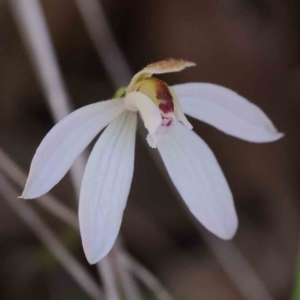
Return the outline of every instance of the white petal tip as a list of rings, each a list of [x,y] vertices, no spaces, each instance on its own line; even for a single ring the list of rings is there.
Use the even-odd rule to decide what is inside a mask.
[[[98,233],[94,236],[90,236],[88,240],[92,242],[88,244],[84,237],[82,236],[83,232],[81,232],[82,242],[84,252],[87,260],[90,265],[96,264],[97,263],[103,259],[111,250],[114,244],[115,238],[111,239],[112,235],[109,236],[110,241],[105,239],[101,241],[97,240],[99,237]],[[100,234],[100,237],[103,237],[103,234]]]
[[[92,265],[96,264],[97,263],[102,259],[100,258],[99,260],[93,257],[94,258],[90,258],[86,256],[86,258],[89,264]]]
[[[230,209],[226,211],[226,208],[222,210],[223,216],[219,213],[216,214],[214,218],[210,219],[210,221],[202,224],[206,227],[206,228],[218,237],[224,240],[231,240],[235,235],[237,231],[238,227],[238,219],[234,206],[230,206],[232,207]],[[227,210],[231,201],[233,204],[233,199],[232,199],[228,201]]]
[[[188,61],[186,64],[187,67],[193,67],[198,65],[194,62]]]
[[[20,199],[32,199],[35,197],[31,197],[27,194],[26,189],[25,189],[21,195],[17,197]]]
[[[98,262],[104,257],[99,254],[102,254],[98,251],[93,251],[93,250],[89,248],[90,249],[86,249],[83,245],[84,252],[87,260],[90,265],[96,264]]]
[[[235,229],[231,229],[227,231],[223,229],[221,230],[223,231],[217,231],[219,232],[213,231],[215,232],[211,231],[211,232],[219,238],[225,240],[231,240],[235,235],[237,231],[237,227],[233,228]]]
[[[35,197],[27,196],[22,194],[22,195],[17,198],[22,199],[29,200],[34,199],[38,197]]]
[[[93,265],[97,263],[103,259],[109,252],[111,250],[102,251],[94,252],[87,253],[87,251],[85,251],[85,255],[87,260],[90,265]]]
[[[24,199],[34,199],[39,197],[44,194],[46,193],[34,193],[27,188],[25,188],[22,194],[23,195],[21,195],[17,198]]]
[[[284,137],[285,135],[285,133],[276,132],[270,140],[269,142],[277,141],[278,140]]]
[[[277,132],[273,132],[266,137],[261,138],[256,140],[255,138],[253,141],[253,142],[260,143],[266,143],[273,142],[277,141],[285,136],[285,134],[283,133]]]
[[[226,240],[231,240],[235,235],[237,230],[237,226],[233,231],[225,232],[224,232],[220,235],[219,236],[221,239]]]
[[[220,226],[217,232],[214,232],[218,237],[224,240],[231,240],[235,235],[237,231],[238,227],[238,219],[236,215],[235,215],[232,219],[230,223],[226,225]]]
[[[278,133],[277,136],[277,140],[283,138],[285,135],[285,133]]]

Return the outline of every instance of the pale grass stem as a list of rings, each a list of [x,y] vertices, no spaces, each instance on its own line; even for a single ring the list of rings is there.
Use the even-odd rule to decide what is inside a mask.
[[[109,78],[116,89],[129,83],[132,76],[132,71],[123,53],[118,46],[118,45],[111,28],[105,14],[101,1],[93,0],[75,0],[79,11],[81,15],[90,38],[97,52],[101,62],[106,71]]]
[[[100,288],[96,282],[85,269],[71,254],[62,244],[55,235],[26,201],[17,199],[18,193],[10,183],[5,178],[0,171],[0,192],[3,198],[7,203],[32,230],[35,234],[53,254],[57,259],[73,278],[77,283],[92,299],[99,300],[103,299],[103,294]]]
[[[37,203],[53,214],[55,216],[64,222],[65,222],[71,227],[76,230],[80,230],[79,229],[78,219],[76,215],[71,209],[64,205],[54,197],[50,194],[46,194],[37,199]],[[4,150],[0,148],[0,169],[16,184],[22,189],[25,185],[27,176],[20,168],[4,151]]]

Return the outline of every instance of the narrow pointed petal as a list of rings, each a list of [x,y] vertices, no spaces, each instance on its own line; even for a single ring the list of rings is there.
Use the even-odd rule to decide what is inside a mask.
[[[232,238],[236,231],[238,223],[237,217],[234,206],[232,195],[226,180],[214,155],[204,141],[192,131],[189,130],[179,123],[170,134],[170,140],[166,143],[159,143],[157,147],[163,160],[167,170],[175,186],[192,213],[206,228],[221,238],[226,239]]]
[[[132,111],[139,111],[142,117],[144,124],[146,128],[150,134],[154,134],[159,127],[161,123],[162,119],[161,114],[159,108],[155,105],[151,99],[142,93],[140,92],[131,92],[126,96],[125,100],[125,104],[126,108]]]
[[[42,141],[36,152],[32,161],[28,178],[21,198],[29,199],[38,197],[48,192],[52,187],[58,183],[67,172],[75,160],[82,152],[97,134],[110,122],[125,110],[124,101],[120,99],[114,99],[85,106],[73,112],[53,127]]]
[[[279,133],[271,121],[261,109],[233,91],[227,88],[213,84],[205,83],[189,83],[173,86],[173,88],[178,97],[184,112],[191,116],[207,123],[228,134],[247,141],[260,143],[265,142],[269,142],[277,140],[281,138],[283,134]]]
[[[109,252],[113,245],[119,231],[125,206],[129,192],[133,174],[134,164],[134,158],[135,138],[137,119],[136,113],[130,112],[124,112],[107,127],[97,142],[89,158],[85,171],[80,195],[79,210],[79,218],[80,228],[83,246],[86,257],[90,264],[94,264],[100,260]]]
[[[130,83],[127,89],[127,93],[128,92],[132,91],[132,88],[135,83],[144,78],[150,77],[154,74],[161,74],[165,73],[178,72],[183,70],[188,67],[196,66],[197,65],[193,62],[183,59],[178,59],[170,58],[168,59],[167,59],[150,64],[136,74],[135,74]]]

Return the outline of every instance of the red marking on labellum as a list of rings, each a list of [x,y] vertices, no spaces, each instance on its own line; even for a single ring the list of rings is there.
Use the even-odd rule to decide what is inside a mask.
[[[168,112],[173,112],[174,110],[174,106],[172,102],[165,102],[167,103],[163,103],[159,104],[159,109],[165,114],[170,113]]]
[[[139,91],[143,93],[149,97],[157,103],[158,102],[158,106],[160,110],[161,110],[163,114],[166,114],[174,112],[174,109],[173,98],[166,83],[154,77],[149,77],[142,80],[136,84],[135,89],[137,91]]]
[[[162,121],[161,125],[167,127],[171,126],[173,121],[172,118],[170,118],[162,117]]]
[[[163,100],[164,102],[159,104],[159,108],[162,112],[166,114],[170,112],[173,112],[174,110],[173,98],[167,86],[164,82],[160,81],[160,84],[157,84],[156,89],[156,93],[157,97],[159,100]]]

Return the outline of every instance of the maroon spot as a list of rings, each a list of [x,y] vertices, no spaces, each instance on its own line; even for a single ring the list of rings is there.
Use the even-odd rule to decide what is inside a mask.
[[[175,111],[174,110],[173,98],[169,90],[167,85],[162,81],[154,77],[150,77],[148,78],[143,79],[144,82],[149,81],[153,84],[154,90],[155,88],[156,98],[162,102],[158,106],[161,111],[165,114]],[[138,92],[142,85],[137,89]]]
[[[165,114],[170,113],[168,112],[172,112],[174,111],[174,107],[173,102],[165,102],[167,103],[163,103],[159,104],[159,109]]]
[[[170,118],[162,117],[162,121],[161,125],[165,127],[168,127],[172,125],[173,120]]]
[[[164,101],[164,103],[159,104],[159,106],[160,110],[164,113],[173,112],[174,110],[173,98],[168,89],[167,85],[162,82],[156,86],[156,94],[158,99]]]

